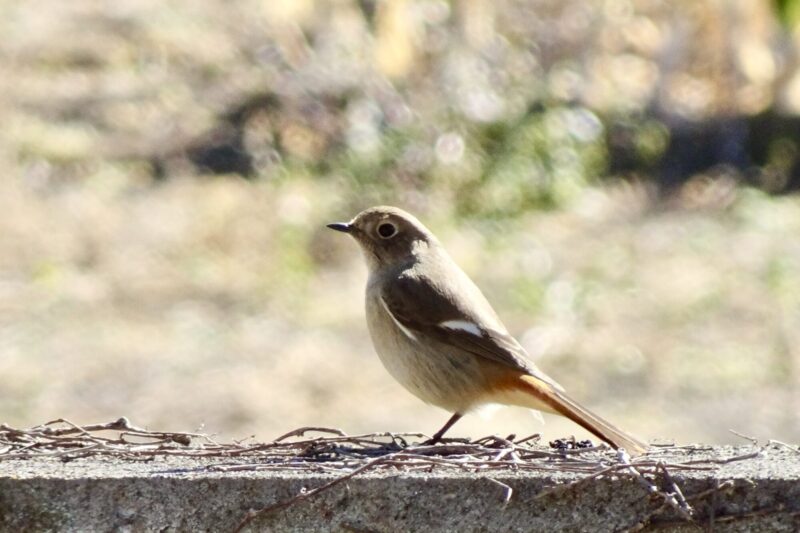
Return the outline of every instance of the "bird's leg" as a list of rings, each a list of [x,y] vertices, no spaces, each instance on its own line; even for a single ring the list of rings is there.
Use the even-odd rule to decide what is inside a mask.
[[[425,442],[426,445],[430,445],[438,443],[446,432],[459,420],[461,419],[463,415],[459,413],[454,413],[451,418],[447,421],[441,429],[435,433],[431,439]]]

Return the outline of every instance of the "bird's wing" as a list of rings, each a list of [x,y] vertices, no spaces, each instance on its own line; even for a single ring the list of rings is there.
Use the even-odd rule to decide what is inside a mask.
[[[534,376],[559,389],[564,390],[554,380],[542,372],[530,361],[524,348],[508,333],[487,325],[485,320],[481,319],[481,311],[476,304],[449,287],[434,283],[425,277],[402,275],[383,285],[380,296],[384,307],[396,324],[413,339],[427,336],[442,343]]]

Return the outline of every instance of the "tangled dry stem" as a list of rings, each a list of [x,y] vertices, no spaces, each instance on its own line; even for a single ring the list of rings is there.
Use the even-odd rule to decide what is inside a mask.
[[[676,463],[660,460],[658,451],[631,460],[624,452],[614,452],[605,446],[572,447],[561,440],[556,449],[540,446],[538,434],[523,438],[490,436],[475,440],[450,439],[442,444],[425,445],[426,435],[419,433],[377,433],[351,436],[338,429],[318,427],[305,427],[294,430],[266,443],[239,441],[221,444],[211,436],[199,433],[153,431],[134,426],[124,417],[112,422],[82,426],[61,418],[29,429],[17,429],[0,424],[0,460],[52,457],[68,460],[90,456],[109,456],[133,460],[141,460],[157,456],[229,459],[232,461],[201,466],[205,471],[228,471],[286,470],[335,473],[336,477],[316,488],[302,491],[293,497],[249,512],[235,528],[238,533],[254,519],[299,503],[367,471],[389,469],[407,472],[452,469],[487,473],[487,478],[503,490],[502,505],[509,504],[514,490],[508,485],[491,477],[491,472],[524,471],[572,472],[584,475],[579,480],[553,486],[540,492],[535,499],[542,499],[577,489],[592,479],[615,476],[634,479],[657,504],[648,514],[629,527],[627,531],[639,531],[651,525],[656,518],[671,510],[682,523],[699,525],[692,503],[708,498],[715,498],[733,488],[733,482],[725,481],[711,489],[686,497],[670,473],[683,470],[714,470],[722,463],[746,460],[759,456],[762,450],[726,459],[702,459]],[[712,516],[704,521],[723,521],[749,517],[754,513],[732,516]],[[783,512],[778,509],[759,512]],[[318,436],[307,437],[310,432]]]

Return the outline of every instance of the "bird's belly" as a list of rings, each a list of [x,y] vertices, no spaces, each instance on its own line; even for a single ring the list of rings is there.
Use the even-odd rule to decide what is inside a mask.
[[[367,298],[367,322],[375,350],[388,372],[409,391],[424,401],[451,411],[464,413],[479,404],[485,395],[485,380],[476,357],[468,353],[460,353],[448,346],[431,339],[422,339],[419,335],[409,331],[405,332],[394,321],[381,304],[380,298]]]

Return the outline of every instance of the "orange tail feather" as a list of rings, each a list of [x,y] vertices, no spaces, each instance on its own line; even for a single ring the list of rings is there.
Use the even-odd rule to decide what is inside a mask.
[[[519,388],[525,392],[533,395],[538,401],[547,405],[555,412],[568,418],[615,448],[624,448],[630,455],[640,455],[646,452],[648,447],[645,442],[623,431],[582,406],[562,392],[534,376],[522,374],[517,382]]]

